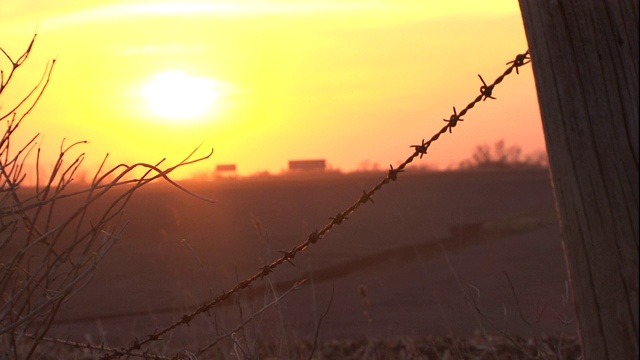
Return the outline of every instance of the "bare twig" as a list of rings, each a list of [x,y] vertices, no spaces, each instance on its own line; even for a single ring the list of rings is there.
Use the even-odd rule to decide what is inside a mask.
[[[55,61],[48,63],[39,82],[4,115],[0,114],[0,121],[5,120],[6,128],[0,139],[0,248],[2,248],[0,270],[0,348],[11,348],[13,358],[29,359],[37,356],[37,349],[42,342],[51,340],[46,336],[62,304],[86,285],[93,276],[100,262],[115,243],[119,240],[126,225],[121,223],[122,210],[133,194],[141,187],[154,181],[163,179],[179,190],[204,201],[214,202],[186,189],[171,179],[168,175],[176,169],[210,158],[213,150],[205,156],[195,157],[196,149],[175,165],[163,168],[156,164],[138,163],[131,165],[121,164],[103,173],[105,161],[97,170],[90,185],[86,189],[69,191],[69,187],[84,160],[84,153],[70,158],[70,151],[87,142],[81,141],[68,144],[62,142],[50,176],[41,176],[40,147],[35,153],[36,185],[31,189],[20,188],[25,177],[25,164],[37,146],[38,133],[14,150],[13,135],[43,96],[50,81]],[[35,34],[26,51],[15,60],[7,52],[0,48],[12,65],[7,76],[0,70],[0,95],[4,96],[7,87],[15,77],[16,71],[27,59],[34,45]],[[91,219],[87,216],[88,210],[114,188],[129,186]],[[57,216],[61,199],[83,196],[85,201],[61,218]],[[144,175],[140,178],[128,179],[135,169],[145,169]],[[104,352],[109,350],[103,346],[97,348],[88,346],[84,348]],[[78,347],[79,343],[57,341],[61,343]],[[139,353],[141,357],[152,358],[156,355]],[[106,181],[108,176],[113,176],[114,180]],[[127,355],[136,356],[135,352]]]
[[[313,345],[311,351],[309,355],[308,360],[311,360],[317,348],[319,336],[319,334],[322,322],[327,315],[331,307],[333,301],[335,289],[335,286],[332,286],[332,289],[330,298],[326,308],[322,315],[320,317],[318,321],[315,332]]]

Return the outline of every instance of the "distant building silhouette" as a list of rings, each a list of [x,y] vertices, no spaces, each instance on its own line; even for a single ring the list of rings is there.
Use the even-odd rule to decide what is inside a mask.
[[[311,160],[289,160],[289,171],[325,171],[326,167],[326,159],[313,159]]]
[[[236,164],[220,164],[216,165],[216,172],[235,172],[236,170]]]
[[[236,164],[217,164],[215,170],[215,175],[218,176],[235,176],[237,171]]]

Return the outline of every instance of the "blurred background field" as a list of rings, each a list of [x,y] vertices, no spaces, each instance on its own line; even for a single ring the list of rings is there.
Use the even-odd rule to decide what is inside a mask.
[[[245,319],[291,287],[298,280],[307,279],[301,287],[279,300],[277,306],[249,327],[264,340],[312,339],[333,293],[332,302],[320,327],[319,340],[398,337],[499,335],[528,336],[575,334],[574,326],[561,321],[572,317],[572,307],[566,287],[567,278],[548,170],[496,171],[410,172],[374,196],[375,204],[367,204],[342,225],[294,259],[295,266],[285,265],[238,297],[174,333],[167,347],[193,346],[195,339],[207,343],[238,325],[238,319]],[[332,215],[349,206],[365,190],[376,184],[385,173],[363,173],[251,178],[185,183],[188,188],[218,202],[209,205],[159,183],[140,190],[129,203],[124,216],[129,222],[124,236],[100,265],[94,280],[62,308],[51,330],[51,335],[119,346],[135,337],[142,337],[177,320],[186,313],[234,285],[307,238],[309,233],[324,226]]]

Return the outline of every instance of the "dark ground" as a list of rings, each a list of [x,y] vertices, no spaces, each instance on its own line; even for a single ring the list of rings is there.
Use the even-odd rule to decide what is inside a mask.
[[[450,336],[470,338],[497,335],[530,337],[575,335],[575,325],[561,322],[573,316],[573,305],[567,300],[566,272],[548,172],[544,171],[503,171],[499,172],[407,173],[374,196],[375,204],[364,205],[344,223],[295,259],[295,266],[285,264],[240,297],[193,322],[189,327],[182,326],[164,346],[170,349],[196,348],[237,327],[239,317],[246,318],[292,286],[294,281],[306,278],[306,282],[238,334],[239,342],[313,339],[320,318],[329,307],[320,327],[319,341],[354,339],[401,339]],[[347,208],[384,177],[384,173],[355,175],[227,180],[214,183],[183,183],[191,190],[219,201],[209,205],[167,186],[154,185],[138,192],[126,209],[125,218],[129,221],[124,237],[102,263],[93,281],[63,308],[50,334],[122,347],[172,323],[193,308],[257,272],[259,268],[306,239],[309,233],[326,225],[330,217]]]

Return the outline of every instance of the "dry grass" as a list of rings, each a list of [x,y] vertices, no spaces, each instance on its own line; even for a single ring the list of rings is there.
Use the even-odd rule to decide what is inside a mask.
[[[576,336],[560,338],[548,336],[536,338],[526,338],[518,337],[515,344],[503,337],[492,337],[488,340],[480,336],[467,338],[430,336],[418,338],[398,337],[386,339],[376,339],[372,338],[322,341],[314,351],[314,340],[308,339],[291,344],[285,353],[277,342],[257,342],[251,352],[242,352],[232,345],[226,344],[217,346],[197,359],[258,359],[265,360],[287,359],[298,360],[307,359],[382,360],[455,359],[494,360],[525,359],[576,360],[581,359],[581,347]],[[45,360],[68,359],[90,360],[99,359],[101,352],[75,349],[69,346],[49,345],[41,349],[36,358]],[[178,358],[189,359],[189,354],[183,354]]]
[[[38,136],[17,147],[9,141],[46,89],[54,63],[46,68],[41,82],[15,107],[0,116],[8,125],[0,144],[1,189],[0,244],[2,266],[0,274],[0,354],[7,359],[104,359],[124,356],[161,359],[450,359],[508,359],[512,358],[577,359],[580,350],[574,337],[545,335],[541,311],[535,321],[527,321],[520,299],[510,278],[508,285],[525,330],[532,330],[533,336],[522,336],[497,325],[494,306],[502,306],[506,323],[507,306],[505,300],[484,297],[482,307],[479,294],[490,286],[465,279],[464,273],[475,269],[454,265],[447,252],[460,253],[513,236],[539,230],[550,224],[533,216],[466,222],[459,216],[426,216],[426,207],[442,212],[445,205],[429,199],[416,208],[416,190],[403,203],[409,212],[402,215],[391,204],[400,197],[385,197],[382,187],[396,180],[408,164],[426,154],[429,146],[443,134],[450,133],[466,113],[478,103],[492,97],[493,87],[528,60],[526,52],[515,59],[503,74],[488,86],[482,78],[481,93],[459,113],[455,111],[433,138],[411,146],[413,153],[395,169],[392,165],[383,180],[347,192],[334,192],[337,202],[326,209],[342,208],[345,194],[361,194],[351,206],[331,217],[324,227],[309,230],[311,214],[308,184],[341,183],[341,176],[317,179],[300,177],[284,185],[290,200],[276,200],[290,206],[297,201],[307,217],[301,220],[302,230],[286,222],[275,240],[269,231],[274,223],[249,211],[251,224],[257,232],[259,246],[222,247],[217,255],[228,258],[243,257],[242,264],[233,261],[222,265],[229,276],[221,276],[203,249],[212,247],[210,239],[219,229],[201,232],[199,237],[177,233],[197,229],[198,224],[221,222],[199,206],[192,215],[175,204],[162,200],[163,190],[151,194],[150,200],[174,207],[163,221],[151,223],[151,232],[132,233],[140,238],[110,260],[105,257],[121,238],[124,225],[121,221],[124,208],[132,204],[132,195],[159,178],[200,201],[206,199],[173,182],[168,175],[176,169],[210,157],[192,159],[193,153],[174,166],[142,163],[99,168],[87,186],[77,187],[74,181],[84,157],[73,153],[81,143],[61,146],[57,162],[50,174],[40,174]],[[478,334],[460,337],[385,336],[392,322],[421,334],[434,333],[414,318],[424,309],[408,303],[404,316],[397,310],[405,304],[396,296],[394,285],[405,289],[420,284],[420,275],[432,276],[438,272],[425,266],[439,258],[442,269],[442,252],[461,292],[457,296],[469,305],[473,316],[466,329],[480,329]],[[385,242],[406,238],[406,242],[390,248],[375,240],[375,220],[365,221],[357,234],[371,233],[362,244],[338,242],[333,250],[316,243],[328,234],[343,236],[351,230],[342,223],[359,224],[349,218],[360,212],[375,218],[375,211],[359,210],[365,204],[374,204],[373,195],[392,215],[380,218],[382,226],[400,222],[400,229],[380,239]],[[418,231],[416,222],[427,218],[437,221],[454,218],[458,224],[445,223],[450,234],[417,239],[430,230]],[[0,87],[1,95],[32,49],[33,43],[15,60],[5,53],[12,66]],[[35,188],[22,186],[29,157],[35,158]],[[334,300],[334,283],[323,311],[320,303],[330,281],[340,280],[342,288]],[[223,211],[218,215],[229,229],[238,233],[242,228]],[[157,212],[133,211],[144,221],[163,219]],[[307,271],[284,271],[286,264],[294,265],[294,261],[308,263]],[[277,216],[282,207],[268,200],[263,213]],[[447,330],[453,334],[452,316],[439,306]],[[118,305],[98,307],[99,303],[115,292]],[[304,251],[314,244],[321,256],[317,263]],[[452,204],[460,188],[448,188],[445,203]],[[158,242],[158,238],[171,249],[163,255],[154,254]],[[308,281],[313,294],[302,301],[293,293],[309,295],[301,284]],[[447,292],[439,290],[427,292],[440,304]],[[252,183],[252,190],[262,196],[274,194]],[[349,337],[343,333],[345,322],[354,329]],[[77,315],[87,308],[95,312],[80,319]],[[410,299],[425,307],[428,302],[416,296]],[[150,260],[163,263],[164,269],[143,262]],[[301,214],[289,211],[283,217],[289,220]],[[121,314],[106,314],[104,309],[119,309]],[[246,276],[246,269],[261,269],[252,276]],[[271,274],[276,268],[285,275],[277,278]],[[486,200],[475,201],[486,211]],[[312,299],[313,309],[301,307]],[[221,239],[228,239],[230,233],[222,230]],[[315,312],[314,321],[308,321],[308,313]],[[192,282],[198,277],[205,280],[205,284]],[[398,272],[409,278],[399,282]],[[278,179],[267,186],[281,186]],[[334,319],[338,311],[342,325]],[[325,209],[315,209],[325,217]],[[90,327],[79,325],[88,320]],[[353,291],[353,298],[343,297]],[[305,242],[297,241],[309,234]]]

